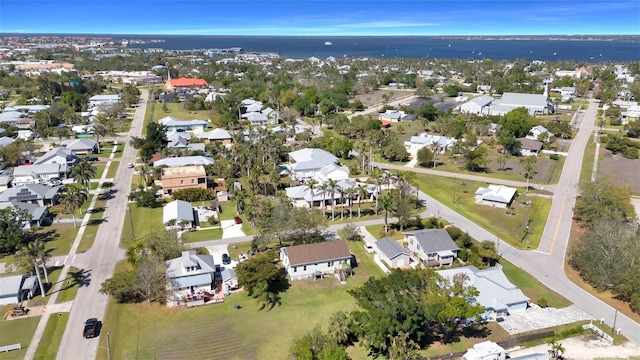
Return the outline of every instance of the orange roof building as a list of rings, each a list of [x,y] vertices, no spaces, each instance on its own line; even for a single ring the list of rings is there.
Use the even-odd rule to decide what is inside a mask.
[[[190,78],[180,78],[176,79],[172,79],[168,80],[165,84],[165,90],[174,90],[184,88],[200,88],[207,87],[208,83],[204,79]]]

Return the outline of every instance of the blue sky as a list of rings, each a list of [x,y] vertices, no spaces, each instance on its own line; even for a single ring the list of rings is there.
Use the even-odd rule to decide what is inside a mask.
[[[524,34],[640,34],[640,1],[585,0],[581,1],[455,1],[408,0],[390,1],[364,0],[339,1],[305,0],[274,1],[214,0],[187,1],[175,0],[86,0],[63,1],[0,0],[0,32],[38,33],[212,35],[406,35],[501,35]]]

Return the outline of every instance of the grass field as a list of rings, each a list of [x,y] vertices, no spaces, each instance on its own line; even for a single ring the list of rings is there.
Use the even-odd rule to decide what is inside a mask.
[[[595,151],[596,149],[596,145],[593,140],[595,137],[591,136],[588,141],[585,149],[581,171],[579,179],[579,184],[584,184],[590,182],[593,169]]]
[[[122,235],[121,246],[126,249],[133,240],[134,234],[137,239],[141,239],[150,234],[165,230],[162,221],[163,207],[151,208],[138,207],[136,203],[131,203],[125,216],[125,220]],[[132,222],[133,224],[133,233],[132,230]],[[133,221],[131,218],[133,215]]]
[[[183,233],[181,239],[184,244],[203,241],[213,240],[222,238],[222,234],[223,230],[220,228],[216,228],[212,229],[209,229],[192,232]]]
[[[107,164],[98,164],[93,166],[96,168],[96,174],[94,177],[94,179],[101,179],[102,176],[104,172],[106,165]]]
[[[61,313],[61,315],[52,315],[49,319],[42,338],[47,340],[45,341],[41,341],[37,349],[34,359],[41,359],[43,360],[55,358],[67,323],[69,317],[69,313]]]
[[[65,282],[58,293],[57,303],[65,302],[74,299],[77,293],[78,285],[83,279],[78,269],[71,268],[65,279],[60,279],[62,267],[48,267],[49,274],[50,286],[45,285],[46,296],[44,297],[40,296],[40,294],[28,301],[28,306],[35,306],[46,305],[50,297],[53,293],[52,290],[55,284],[59,282]],[[41,274],[43,283],[44,285],[45,279],[44,274]]]
[[[91,248],[95,240],[96,235],[100,225],[102,224],[103,220],[104,213],[106,205],[106,200],[97,200],[90,216],[90,219],[85,228],[81,242],[78,247],[77,253],[81,253],[85,252]]]
[[[1,345],[21,344],[22,350],[16,350],[4,353],[0,353],[0,360],[19,360],[24,358],[27,349],[31,341],[36,328],[40,320],[40,315],[26,318],[7,321],[0,321],[0,341]],[[6,313],[11,305],[3,307],[0,307],[0,311],[4,314]]]
[[[532,205],[528,208],[522,205],[522,195],[518,195],[513,204],[515,215],[508,215],[505,210],[475,203],[474,194],[477,188],[481,186],[486,186],[486,183],[466,180],[456,180],[455,185],[455,203],[454,199],[454,179],[440,177],[423,174],[418,174],[417,179],[421,191],[436,199],[510,244],[516,248],[527,249],[533,249],[537,248],[551,204],[550,199],[533,196],[529,196]],[[523,223],[526,216],[529,220],[528,241],[523,239],[524,232]],[[518,188],[518,194],[524,194],[524,189]],[[481,241],[486,239],[477,239]]]
[[[51,256],[60,256],[68,254],[79,229],[74,227],[73,223],[61,223],[59,224],[53,224],[39,229],[34,232],[45,244],[45,249],[51,249]],[[78,227],[83,220],[79,218],[77,220]]]
[[[106,178],[111,179],[115,177],[119,166],[119,161],[112,161],[107,172]]]
[[[326,329],[329,317],[336,311],[350,311],[356,308],[354,300],[346,291],[363,283],[371,276],[381,276],[381,272],[359,243],[353,243],[349,246],[358,259],[360,266],[354,269],[355,275],[347,281],[348,285],[339,285],[332,276],[318,281],[295,281],[286,292],[281,294],[281,304],[270,310],[259,310],[254,300],[243,293],[232,294],[225,303],[191,309],[181,308],[168,309],[160,304],[117,304],[110,300],[102,334],[107,332],[111,334],[112,355],[114,359],[139,358],[183,358],[258,359],[283,359],[287,357],[289,346],[294,339],[319,324]],[[106,351],[99,350],[98,359],[106,359]],[[232,304],[239,304],[243,308],[237,311]],[[106,346],[105,337],[101,337],[101,346]],[[178,336],[181,340],[175,341]]]
[[[537,303],[540,298],[546,299],[549,307],[559,308],[571,305],[572,303],[557,293],[546,287],[535,278],[509,262],[505,259],[501,257],[500,263],[503,267],[503,271],[509,280],[525,294],[533,302]]]

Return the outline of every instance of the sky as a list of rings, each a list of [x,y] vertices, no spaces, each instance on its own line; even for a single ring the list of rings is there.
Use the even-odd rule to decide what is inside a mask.
[[[392,1],[362,0],[329,1],[319,0],[257,1],[235,0],[86,0],[64,1],[42,0],[0,0],[0,33],[141,34],[186,35],[260,35],[319,36],[323,35],[344,36],[402,35],[537,35],[558,34],[562,35],[609,34],[640,35],[640,0],[621,1],[601,0],[563,1],[513,0],[509,1],[405,0]]]

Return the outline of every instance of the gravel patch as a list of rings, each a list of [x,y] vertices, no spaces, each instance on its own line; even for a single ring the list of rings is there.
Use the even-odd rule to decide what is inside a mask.
[[[606,358],[609,359],[626,359],[639,356],[640,352],[640,346],[629,341],[621,345],[614,346],[607,341],[600,338],[594,335],[585,335],[559,341],[565,349],[564,358],[567,360],[589,360]],[[548,344],[544,344],[533,347],[514,351],[509,351],[509,355],[512,357],[537,353],[542,353],[546,354],[550,348]]]
[[[511,334],[521,333],[561,325],[568,324],[583,320],[590,320],[592,317],[574,305],[563,308],[541,308],[537,305],[533,305],[523,312],[507,316],[504,321],[499,323],[505,330]]]

